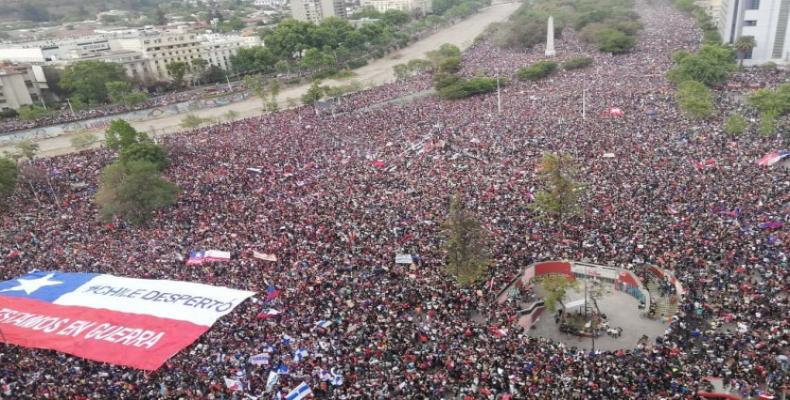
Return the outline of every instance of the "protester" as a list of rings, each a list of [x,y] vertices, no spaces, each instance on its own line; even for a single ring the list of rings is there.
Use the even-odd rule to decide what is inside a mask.
[[[581,52],[596,59],[592,67],[525,84],[512,79],[502,92],[502,114],[498,114],[496,93],[453,102],[425,96],[409,102],[384,102],[411,90],[428,88],[429,75],[347,96],[333,116],[307,107],[211,126],[165,138],[173,163],[164,173],[183,190],[177,205],[160,211],[146,228],[97,222],[93,200],[99,171],[114,155],[101,149],[33,162],[51,174],[52,185],[37,184],[40,204],[24,186],[17,192],[11,211],[2,215],[1,278],[10,280],[32,269],[99,272],[131,277],[192,281],[256,291],[260,294],[219,321],[191,347],[175,355],[161,370],[150,373],[87,361],[55,352],[4,346],[0,356],[0,382],[5,398],[127,398],[242,399],[225,384],[225,377],[242,381],[245,394],[268,399],[307,383],[318,399],[693,399],[707,376],[723,377],[728,389],[749,397],[759,390],[778,392],[787,384],[788,314],[787,236],[787,171],[757,166],[755,160],[781,146],[781,139],[748,135],[729,137],[721,133],[722,117],[697,122],[680,115],[664,73],[671,66],[673,50],[695,47],[702,35],[691,19],[661,1],[636,4],[645,26],[635,52],[615,57],[597,53],[566,30],[557,44],[558,55],[569,58]],[[495,304],[496,293],[531,262],[564,259],[629,266],[648,263],[673,271],[687,291],[666,333],[632,350],[588,352],[527,334],[516,327],[516,309]],[[452,195],[458,193],[490,233],[494,265],[478,286],[460,290],[445,273],[441,228]],[[542,184],[535,169],[543,152],[564,152],[573,156],[584,186],[579,217],[560,224],[537,217],[528,205]],[[500,67],[503,75],[512,76],[517,67],[543,58],[540,46],[527,52],[497,49],[485,40],[464,53],[464,75]],[[185,265],[188,252],[206,248],[230,251],[234,258],[228,263]],[[737,76],[774,85],[781,81],[769,72],[750,70]],[[270,353],[269,365],[251,365],[250,356]],[[414,265],[394,263],[396,253],[416,256]],[[277,262],[254,258],[252,251],[276,255]],[[624,110],[621,118],[603,115],[612,106]],[[582,115],[582,88],[587,88],[585,119]],[[270,307],[281,313],[257,315]]]

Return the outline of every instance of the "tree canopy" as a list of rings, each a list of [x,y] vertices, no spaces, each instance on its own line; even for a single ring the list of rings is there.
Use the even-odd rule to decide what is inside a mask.
[[[696,81],[687,81],[679,83],[676,95],[680,108],[690,117],[696,119],[710,117],[715,111],[712,95],[707,87],[701,83]]]
[[[126,162],[116,162],[105,167],[102,173],[99,189],[96,195],[96,202],[100,209],[100,216],[103,221],[110,221],[113,217],[118,217],[135,225],[140,225],[148,221],[156,210],[172,205],[176,202],[179,189],[175,185],[163,179],[160,175],[158,166],[152,162],[140,160]]]
[[[132,127],[127,121],[120,119],[111,121],[105,132],[105,143],[108,148],[112,150],[123,150],[133,144],[136,143],[148,140],[147,135],[143,132],[139,132]]]
[[[125,81],[126,77],[123,68],[120,64],[101,61],[80,61],[67,66],[62,74],[59,82],[59,86],[67,91],[70,96],[82,102],[89,104],[105,103],[109,97],[107,86],[107,82]]]
[[[447,218],[443,225],[443,229],[446,238],[445,249],[448,257],[446,269],[449,275],[453,276],[461,286],[467,286],[478,280],[485,272],[491,263],[488,246],[488,233],[466,208],[457,194],[451,199],[449,213]]]
[[[155,165],[158,171],[162,171],[168,166],[169,162],[167,151],[161,146],[150,141],[143,141],[141,142],[133,143],[122,150],[119,157],[120,163],[127,164],[137,161],[145,161]]]
[[[17,163],[12,160],[5,157],[0,157],[0,206],[5,206],[5,200],[15,192],[18,175],[18,168]]]
[[[543,156],[540,166],[540,175],[545,185],[545,189],[537,193],[532,207],[545,216],[561,221],[574,215],[578,212],[578,204],[581,193],[581,185],[575,180],[576,168],[570,155],[547,153]]]
[[[568,290],[578,286],[578,282],[563,275],[555,274],[557,275],[548,275],[541,278],[539,283],[545,294],[543,298],[544,304],[547,309],[553,312],[557,310],[557,304],[560,304],[564,310],[563,300],[566,295]]]
[[[677,52],[674,56],[675,65],[667,74],[668,78],[677,84],[681,82],[692,80],[700,82],[708,86],[713,86],[726,82],[730,73],[735,70],[735,55],[731,48],[718,45],[704,45],[698,52],[694,54],[683,51]]]

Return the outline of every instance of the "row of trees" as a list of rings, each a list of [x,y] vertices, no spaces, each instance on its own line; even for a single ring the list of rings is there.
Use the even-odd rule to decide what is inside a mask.
[[[296,71],[312,74],[330,69],[354,68],[358,66],[354,60],[378,51],[382,53],[391,47],[402,47],[410,40],[409,36],[400,31],[399,27],[409,21],[411,17],[404,12],[392,10],[387,12],[382,20],[355,28],[345,19],[333,17],[325,19],[318,24],[290,19],[280,22],[275,28],[264,31],[261,36],[267,45],[240,50],[231,60],[236,72],[244,74],[252,72],[271,73],[290,73]]]

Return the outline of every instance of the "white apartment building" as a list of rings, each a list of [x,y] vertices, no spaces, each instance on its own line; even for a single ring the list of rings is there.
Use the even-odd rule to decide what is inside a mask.
[[[373,7],[378,11],[383,13],[389,10],[397,10],[409,13],[416,11],[419,11],[423,13],[430,13],[432,10],[432,4],[431,0],[361,0],[361,7]]]
[[[141,30],[121,30],[104,32],[104,34],[72,40],[53,42],[34,42],[0,47],[0,61],[55,65],[63,67],[76,61],[99,60],[121,64],[129,77],[143,82],[166,81],[171,79],[166,69],[167,64],[176,61],[191,63],[194,59],[201,58],[213,65],[226,70],[231,68],[231,58],[241,48],[257,46],[263,44],[257,36],[247,37],[237,35],[201,34],[184,30],[156,31],[145,28]],[[187,74],[188,79],[193,77]]]
[[[744,61],[744,65],[756,65],[771,62],[786,65],[790,64],[790,0],[721,0],[721,6],[718,15],[713,15],[716,21],[724,43],[733,44],[742,36],[751,36],[755,38],[756,46]]]
[[[291,0],[291,5],[292,17],[297,20],[312,22],[318,24],[323,19],[334,16],[344,18],[347,16],[344,2],[343,0]]]
[[[147,33],[136,36],[116,39],[111,40],[112,49],[139,52],[147,63],[148,79],[166,81],[172,79],[165,68],[168,63],[179,61],[188,63],[194,59],[200,57],[201,45],[195,33],[183,32],[159,32],[155,33]]]
[[[225,70],[229,70],[232,68],[231,61],[231,57],[238,53],[239,49],[252,47],[262,45],[262,42],[259,37],[255,36],[248,37],[235,35],[209,34],[203,34],[198,36],[201,46],[201,57],[211,65],[217,66]]]
[[[23,105],[38,104],[42,102],[42,90],[48,90],[42,67],[38,66],[11,64],[0,64],[0,110],[11,109],[17,109]]]

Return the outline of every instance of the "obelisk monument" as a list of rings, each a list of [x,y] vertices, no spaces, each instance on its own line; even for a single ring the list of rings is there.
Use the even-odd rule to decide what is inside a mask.
[[[547,29],[547,39],[545,52],[545,56],[552,57],[556,55],[556,51],[554,45],[554,27],[553,16],[549,16],[548,20]]]

